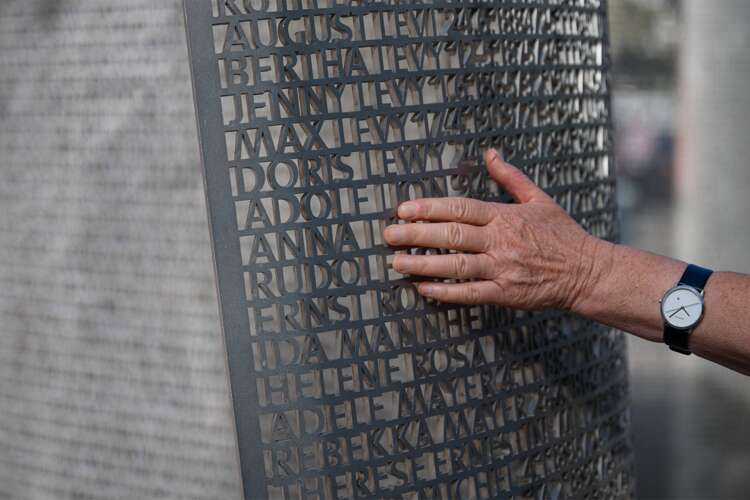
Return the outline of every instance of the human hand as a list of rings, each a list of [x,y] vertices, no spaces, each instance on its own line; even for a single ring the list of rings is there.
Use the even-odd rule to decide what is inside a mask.
[[[419,282],[417,291],[424,296],[447,302],[468,304],[489,303],[527,310],[551,308],[572,309],[587,289],[594,273],[596,251],[601,241],[585,232],[558,204],[519,170],[504,161],[493,148],[485,151],[485,161],[491,177],[519,203],[505,204],[462,198],[428,198],[404,202],[398,208],[398,217],[408,221],[427,221],[435,223],[425,224],[408,223],[388,226],[384,232],[385,242],[395,246],[440,248],[465,252],[445,255],[395,255],[393,267],[399,273],[444,278],[472,279],[464,283]]]

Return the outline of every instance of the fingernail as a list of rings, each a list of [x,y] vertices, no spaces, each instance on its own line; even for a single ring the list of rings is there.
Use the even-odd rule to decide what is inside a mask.
[[[417,213],[417,205],[411,202],[407,202],[400,205],[398,209],[398,213],[399,217],[406,219],[414,218]]]
[[[395,256],[393,261],[392,268],[398,272],[404,273],[407,271],[410,257],[412,257],[408,255],[400,254]]]
[[[401,266],[403,266],[403,260],[404,256],[402,255],[396,255],[393,259],[393,264],[391,264],[391,265],[396,271],[401,272]]]
[[[493,148],[495,155],[499,160],[504,162],[504,158],[501,150],[496,148]]]
[[[429,296],[434,294],[434,293],[436,289],[435,285],[430,283],[422,283],[418,286],[418,290],[420,294]]]
[[[405,234],[404,228],[400,227],[397,225],[391,225],[386,228],[384,232],[384,236],[387,242],[393,245],[396,245],[403,241]]]
[[[489,162],[491,162],[496,159],[499,155],[497,150],[493,148],[491,148],[488,155],[489,157]]]

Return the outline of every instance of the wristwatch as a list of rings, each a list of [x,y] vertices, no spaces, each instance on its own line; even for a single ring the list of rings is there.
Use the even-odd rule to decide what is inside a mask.
[[[674,351],[687,355],[691,354],[689,346],[689,336],[702,318],[704,311],[704,288],[713,271],[702,267],[689,264],[677,284],[667,290],[660,302],[661,313],[664,320],[664,342]]]

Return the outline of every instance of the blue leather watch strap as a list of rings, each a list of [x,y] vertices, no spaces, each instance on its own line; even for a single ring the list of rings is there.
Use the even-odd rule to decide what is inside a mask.
[[[691,264],[688,265],[681,278],[679,284],[687,285],[702,291],[707,281],[713,272],[712,270]]]
[[[689,346],[689,332],[685,330],[679,330],[674,328],[667,324],[664,324],[664,342],[668,345],[671,350],[687,355],[691,354]]]
[[[672,327],[665,322],[664,329],[664,342],[669,346],[671,350],[687,355],[691,354],[689,344],[690,330],[680,330]],[[695,265],[689,264],[680,279],[677,285],[688,285],[702,292],[709,278],[713,272],[712,270]]]

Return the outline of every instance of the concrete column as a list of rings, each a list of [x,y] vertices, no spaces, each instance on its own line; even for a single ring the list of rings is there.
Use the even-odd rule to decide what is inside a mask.
[[[684,0],[684,41],[681,54],[679,139],[677,169],[677,201],[674,256],[716,269],[750,272],[750,134],[748,127],[750,111],[750,4],[747,0]],[[672,426],[675,460],[669,465],[672,479],[671,494],[677,498],[722,498],[743,496],[750,471],[746,453],[750,442],[744,427],[750,415],[750,393],[747,388],[747,378],[708,362],[691,357],[675,357],[674,364],[678,381],[674,386],[675,410]]]
[[[750,272],[750,151],[750,20],[750,3],[746,0],[723,0],[716,2],[701,0],[685,0],[684,5],[685,34],[681,66],[681,99],[680,136],[677,188],[678,210],[676,249],[679,257],[716,268]]]

